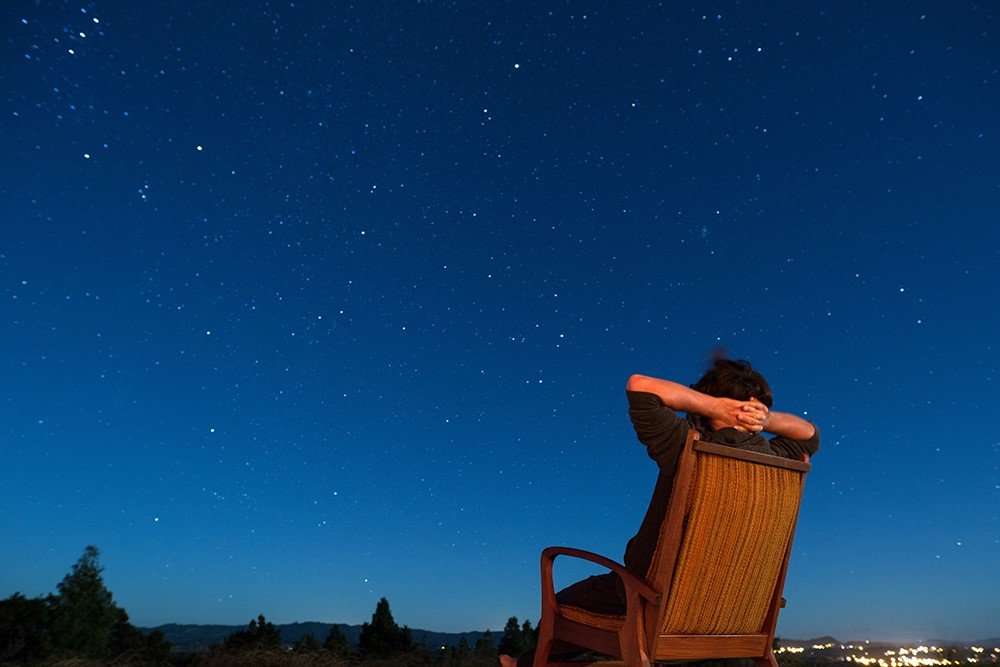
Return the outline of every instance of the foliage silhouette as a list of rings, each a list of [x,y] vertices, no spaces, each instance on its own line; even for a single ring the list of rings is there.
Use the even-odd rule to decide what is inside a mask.
[[[338,625],[334,624],[330,630],[323,644],[323,648],[334,656],[340,658],[346,658],[352,654],[352,650],[347,638],[340,629]]]
[[[281,650],[281,632],[275,625],[267,621],[263,615],[259,615],[256,620],[251,620],[246,630],[238,631],[231,634],[224,640],[224,647],[226,651],[245,650]]]
[[[99,550],[91,544],[58,586],[58,590],[53,611],[53,633],[58,647],[75,655],[95,659],[107,659],[110,655],[110,643],[112,630],[118,620],[118,609],[114,604],[111,592],[105,587],[101,574],[103,570],[99,564]]]
[[[487,629],[480,637],[477,641],[473,649],[473,653],[476,658],[485,659],[496,659],[498,655],[498,651],[493,639],[492,633]]]
[[[377,604],[370,623],[363,623],[359,640],[359,649],[362,656],[388,657],[392,655],[411,651],[413,647],[412,636],[408,627],[404,626],[400,628],[393,618],[390,609],[388,600],[384,596]]]
[[[54,649],[54,641],[51,635],[52,604],[47,598],[26,598],[18,592],[9,598],[0,601],[0,661],[25,662],[41,660],[51,655]]]
[[[321,647],[314,634],[310,633],[305,633],[295,644],[293,650],[298,653],[311,653],[320,650]]]
[[[139,661],[145,664],[153,664],[165,662],[169,657],[171,648],[169,643],[165,641],[161,630],[154,629],[147,636],[130,623],[128,615],[124,609],[116,608],[117,616],[116,621],[111,631],[110,642],[110,654],[115,657],[115,662],[125,662]]]
[[[498,648],[498,653],[516,656],[533,648],[537,641],[537,629],[533,629],[530,620],[526,620],[520,626],[516,616],[509,618],[505,626],[503,635]]]
[[[0,661],[32,662],[55,658],[68,659],[113,660],[117,662],[140,662],[144,664],[156,664],[166,661],[171,646],[164,641],[162,632],[153,631],[147,637],[131,624],[125,611],[114,604],[112,593],[104,586],[98,548],[88,545],[82,556],[58,585],[58,594],[29,599],[18,593],[0,602]]]

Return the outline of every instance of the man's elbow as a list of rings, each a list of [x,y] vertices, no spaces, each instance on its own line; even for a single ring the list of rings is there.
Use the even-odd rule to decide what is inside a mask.
[[[820,436],[818,427],[811,422],[809,422],[812,427],[812,433],[809,438],[811,453],[810,451],[810,455],[815,454],[820,448]]]
[[[629,391],[648,391],[650,377],[639,374],[633,374],[627,379],[626,388]]]

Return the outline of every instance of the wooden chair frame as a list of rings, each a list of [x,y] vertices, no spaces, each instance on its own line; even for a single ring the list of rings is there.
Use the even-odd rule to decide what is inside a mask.
[[[772,649],[779,609],[784,606],[782,592],[790,556],[798,510],[797,503],[791,521],[791,532],[763,623],[757,632],[746,634],[721,635],[689,634],[657,634],[664,618],[667,597],[681,550],[688,498],[694,478],[696,458],[701,455],[713,455],[800,472],[798,484],[803,485],[810,466],[807,456],[798,461],[697,440],[699,434],[691,429],[678,464],[658,551],[649,574],[650,581],[644,581],[619,563],[591,552],[564,547],[548,547],[541,554],[542,615],[539,624],[539,637],[534,660],[535,667],[555,665],[549,658],[554,654],[593,651],[608,655],[630,667],[648,667],[654,661],[675,661],[723,658],[752,658],[758,667],[778,667]],[[608,617],[599,620],[612,620],[602,627],[566,617],[556,601],[552,571],[554,561],[559,555],[584,559],[607,568],[621,577],[626,596],[626,613],[623,619]],[[587,664],[574,660],[573,665]]]

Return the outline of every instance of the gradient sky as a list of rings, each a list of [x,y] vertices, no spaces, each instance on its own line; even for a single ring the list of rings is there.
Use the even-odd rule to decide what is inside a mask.
[[[538,552],[552,543],[588,548],[618,559],[645,511],[656,473],[628,423],[623,384],[632,371],[693,383],[715,345],[750,360],[772,380],[778,409],[808,415],[824,438],[806,489],[778,634],[789,637],[982,639],[1000,634],[1000,393],[997,304],[1000,299],[1000,38],[996,4],[985,2],[784,3],[440,2],[75,2],[8,0],[0,4],[0,456],[0,595],[50,593],[89,543],[100,547],[108,586],[136,623],[244,623],[261,612],[273,621],[363,622],[385,595],[399,623],[435,630],[501,629],[508,615],[538,619]],[[565,584],[585,572],[565,562],[557,577]]]

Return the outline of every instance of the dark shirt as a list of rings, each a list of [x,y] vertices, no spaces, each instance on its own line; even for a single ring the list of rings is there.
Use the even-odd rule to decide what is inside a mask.
[[[659,531],[665,517],[678,462],[689,431],[693,428],[691,422],[678,416],[676,412],[664,404],[659,397],[652,393],[627,391],[630,417],[639,441],[646,446],[648,455],[658,464],[659,472],[650,503],[638,532],[628,543],[624,557],[624,565],[639,577],[646,578],[659,537]],[[809,440],[797,440],[776,436],[769,440],[757,433],[739,431],[733,428],[725,428],[701,434],[701,440],[798,460],[802,454],[813,455],[819,449],[819,430]]]

